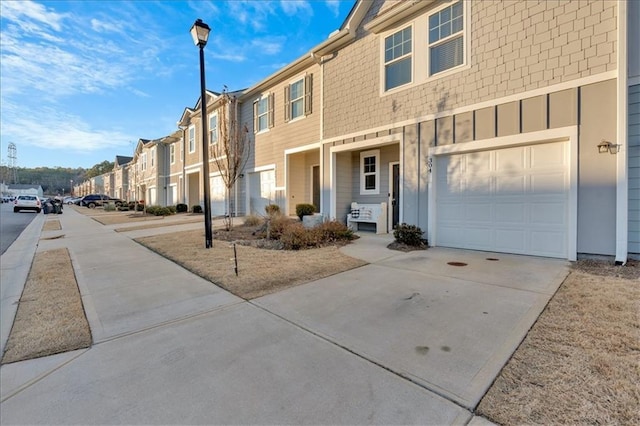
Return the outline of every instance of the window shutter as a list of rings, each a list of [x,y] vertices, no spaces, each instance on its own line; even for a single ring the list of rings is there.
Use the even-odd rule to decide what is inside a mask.
[[[312,113],[312,74],[308,74],[305,76],[304,87],[305,92],[304,101],[304,112],[306,116]]]
[[[254,133],[257,133],[258,131],[258,101],[254,101],[253,105],[254,127]]]
[[[274,97],[274,93],[270,93],[268,99],[268,124],[269,128],[275,127],[274,126],[274,103],[275,105]]]
[[[291,109],[290,94],[290,87],[288,84],[284,89],[284,96],[285,100],[284,105],[284,118],[285,122],[291,121],[290,120],[291,112],[290,107]]]

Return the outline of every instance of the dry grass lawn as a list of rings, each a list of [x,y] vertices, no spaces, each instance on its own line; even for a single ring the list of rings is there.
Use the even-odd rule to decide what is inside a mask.
[[[197,230],[140,238],[136,240],[147,247],[170,259],[196,274],[245,299],[251,299],[358,267],[367,263],[342,254],[335,246],[306,250],[296,251],[264,249],[242,245],[237,245],[239,275],[235,277],[232,242],[219,240],[220,235],[214,237],[213,248],[206,250],[204,246],[204,234],[202,230]],[[238,227],[237,236],[246,236],[248,227]],[[231,239],[228,235],[223,238]]]
[[[536,424],[640,424],[640,269],[637,262],[629,267],[613,267],[602,262],[581,261],[560,288],[520,346],[479,405],[477,412],[494,422],[507,425]]]
[[[115,232],[127,232],[139,230],[155,228],[169,226],[179,225],[193,223],[198,223],[203,222],[202,217],[194,217],[189,219],[181,220],[178,222],[172,221],[151,223],[146,225],[132,226],[114,229]]]
[[[43,226],[42,231],[51,231],[62,230],[61,225],[59,220],[55,219],[49,219],[45,221]]]
[[[22,295],[18,307],[15,319],[2,360],[3,364],[55,354],[87,347],[91,345],[92,339],[90,330],[85,314],[70,258],[67,249],[57,249],[36,254]]]

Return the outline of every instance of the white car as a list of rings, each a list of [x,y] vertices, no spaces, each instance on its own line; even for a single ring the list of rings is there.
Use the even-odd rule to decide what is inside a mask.
[[[40,213],[42,206],[41,201],[38,196],[30,195],[19,195],[15,200],[13,209],[14,213],[20,212],[22,210],[32,210],[37,212],[35,213]]]

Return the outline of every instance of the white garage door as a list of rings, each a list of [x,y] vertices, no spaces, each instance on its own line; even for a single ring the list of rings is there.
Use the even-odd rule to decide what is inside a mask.
[[[222,176],[215,176],[210,179],[211,202],[211,212],[213,216],[221,216],[225,215],[225,195],[226,189],[223,178]]]
[[[543,144],[443,156],[437,158],[436,177],[436,244],[440,246],[563,258],[568,258],[569,166],[568,142],[556,142]]]

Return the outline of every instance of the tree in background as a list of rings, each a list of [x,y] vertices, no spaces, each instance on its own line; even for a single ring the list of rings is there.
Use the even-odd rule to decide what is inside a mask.
[[[236,97],[229,94],[225,88],[221,95],[221,101],[218,116],[219,138],[216,144],[209,144],[209,155],[215,163],[222,177],[226,191],[227,214],[224,220],[225,229],[229,231],[233,225],[233,214],[231,210],[231,191],[242,173],[249,157],[250,147],[247,141],[248,129],[246,125],[238,123],[238,106]]]
[[[87,170],[85,175],[85,179],[89,179],[112,171],[114,167],[114,162],[110,162],[106,160],[102,162],[95,165],[88,170]]]

